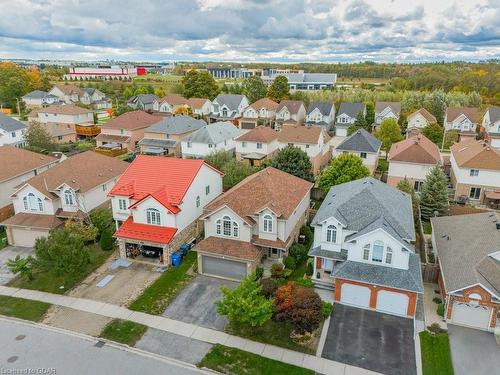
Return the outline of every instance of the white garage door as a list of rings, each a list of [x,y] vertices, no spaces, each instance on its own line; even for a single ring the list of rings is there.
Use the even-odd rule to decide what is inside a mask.
[[[370,297],[370,288],[346,283],[341,285],[341,296],[340,301],[347,304],[356,306],[365,307],[369,307]]]
[[[29,230],[21,228],[11,228],[12,238],[10,239],[11,245],[29,247],[33,247],[35,243],[35,239],[41,237],[48,237],[48,231],[33,230]]]
[[[204,274],[222,277],[224,278],[240,280],[247,276],[247,267],[246,263],[203,255],[202,258],[202,273]]]
[[[405,294],[388,291],[382,290],[377,293],[377,300],[376,309],[382,312],[398,315],[407,315],[407,310],[409,301],[409,297]]]
[[[483,306],[463,303],[459,302],[454,302],[452,313],[451,322],[461,325],[482,329],[488,329],[489,324],[491,315],[491,309]]]

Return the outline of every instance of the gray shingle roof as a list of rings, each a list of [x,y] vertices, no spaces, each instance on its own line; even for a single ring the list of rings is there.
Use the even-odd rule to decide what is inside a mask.
[[[438,256],[446,291],[450,292],[479,283],[493,291],[500,297],[500,262],[487,255],[495,252],[500,251],[500,229],[496,229],[496,223],[500,221],[500,217],[491,211],[483,213],[432,218],[433,234],[436,246],[435,250]]]
[[[352,151],[374,153],[378,153],[380,149],[381,145],[381,141],[370,133],[364,129],[359,129],[343,141],[340,145],[336,147],[337,150],[348,151]]]
[[[129,99],[128,102],[140,102],[144,104],[152,104],[154,101],[158,99],[158,98],[156,95],[152,94],[138,94]]]
[[[365,107],[365,103],[356,103],[343,102],[340,106],[337,115],[338,116],[342,114],[345,114],[353,118],[357,117],[358,113],[364,111]]]
[[[23,96],[25,98],[33,99],[52,98],[57,98],[57,96],[48,93],[44,91],[39,90],[35,90]]]
[[[218,144],[226,140],[229,140],[237,137],[244,133],[233,124],[230,122],[217,122],[203,127],[194,132],[183,140],[186,141],[195,143],[212,144]]]
[[[344,261],[347,260],[348,251],[342,248],[340,252],[321,249],[321,245],[317,247],[313,248],[309,251],[308,255],[311,256],[319,256],[325,258]]]
[[[27,126],[21,122],[13,118],[2,113],[0,113],[0,129],[1,129],[7,132],[11,132],[24,129],[28,127]]]
[[[172,148],[176,146],[178,142],[174,140],[157,139],[149,138],[144,138],[139,141],[139,145],[144,146],[163,147],[168,148]]]
[[[398,114],[401,112],[401,103],[399,102],[376,102],[375,108],[375,112],[378,113],[382,112],[385,108],[390,107],[393,113]]]
[[[145,132],[151,132],[169,134],[182,134],[200,129],[201,128],[206,125],[206,121],[195,119],[189,116],[180,115],[176,116],[167,117],[162,119],[158,122],[145,129]]]
[[[245,95],[233,94],[219,94],[214,100],[214,102],[218,103],[220,107],[221,106],[225,104],[230,110],[237,110],[239,105],[243,99]]]
[[[332,276],[345,279],[384,286],[416,292],[423,293],[423,285],[419,255],[410,252],[409,261],[409,266],[408,270],[382,266],[379,264],[374,264],[352,261],[346,261],[333,268]]]
[[[486,110],[489,112],[490,121],[493,123],[500,121],[500,107],[496,106],[492,106],[494,107],[490,107]]]
[[[321,114],[325,115],[329,115],[331,111],[334,104],[333,102],[311,102],[308,107],[307,110],[307,114],[310,114],[314,109],[318,108]]]
[[[311,224],[316,224],[333,217],[346,226],[348,230],[357,232],[345,239],[349,241],[365,233],[379,228],[384,230],[392,235],[401,242],[406,243],[408,248],[412,248],[406,241],[413,241],[415,237],[411,199],[409,195],[372,177],[368,177],[338,185],[331,188]]]

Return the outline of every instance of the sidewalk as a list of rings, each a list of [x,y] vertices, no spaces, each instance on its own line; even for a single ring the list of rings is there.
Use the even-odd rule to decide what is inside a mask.
[[[240,349],[272,359],[309,369],[325,375],[374,375],[378,373],[364,369],[329,360],[319,357],[249,340],[236,336],[229,335],[223,332],[210,329],[159,316],[133,311],[123,307],[87,299],[54,294],[39,291],[0,286],[0,295],[40,301],[113,318],[124,319],[145,325],[149,327],[213,344],[220,344]]]

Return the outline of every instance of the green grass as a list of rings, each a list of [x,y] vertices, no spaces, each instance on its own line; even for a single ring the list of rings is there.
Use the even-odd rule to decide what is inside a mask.
[[[427,331],[420,332],[420,335],[423,372],[423,375],[451,375],[454,373],[453,369],[449,344],[448,333],[443,333],[435,335]]]
[[[39,321],[46,312],[50,306],[48,303],[7,296],[0,296],[0,315],[3,315],[33,321]]]
[[[20,288],[38,290],[51,293],[63,294],[85,279],[88,275],[103,264],[113,253],[112,251],[102,251],[98,245],[89,245],[90,261],[81,272],[75,275],[56,275],[51,272],[33,271],[33,280],[29,280],[25,277],[19,275],[9,282],[8,286]]]
[[[211,350],[202,360],[198,366],[208,368],[224,374],[241,375],[275,375],[279,374],[296,375],[314,375],[313,371],[285,363],[270,359],[251,353],[234,348],[232,348],[217,344]]]
[[[428,221],[422,220],[422,223],[424,234],[432,234],[432,227],[430,221]]]
[[[245,338],[262,343],[274,345],[292,350],[310,354],[314,354],[316,352],[312,348],[306,347],[294,342],[290,337],[290,335],[293,329],[288,323],[280,323],[270,320],[260,327],[253,327],[248,325],[233,323],[229,323],[226,328],[227,333]]]
[[[1,249],[5,247],[6,247],[6,236],[7,236],[5,231],[0,231],[0,249]]]
[[[192,277],[186,273],[197,259],[197,253],[194,251],[189,251],[179,267],[171,267],[159,278],[150,286],[134,301],[130,304],[129,309],[156,315],[162,314],[168,305],[180,292]]]
[[[137,323],[131,321],[118,319],[115,319],[106,325],[100,335],[101,338],[105,338],[114,341],[131,346],[134,346],[137,341],[141,338],[148,328],[147,326]]]

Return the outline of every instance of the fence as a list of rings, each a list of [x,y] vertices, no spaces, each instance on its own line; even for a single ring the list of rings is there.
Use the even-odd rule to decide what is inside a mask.
[[[311,190],[311,198],[315,200],[321,200],[325,198],[326,194],[323,190],[315,187],[314,186]]]
[[[423,280],[424,282],[437,283],[438,280],[439,270],[438,264],[430,263],[421,263],[421,267]]]

